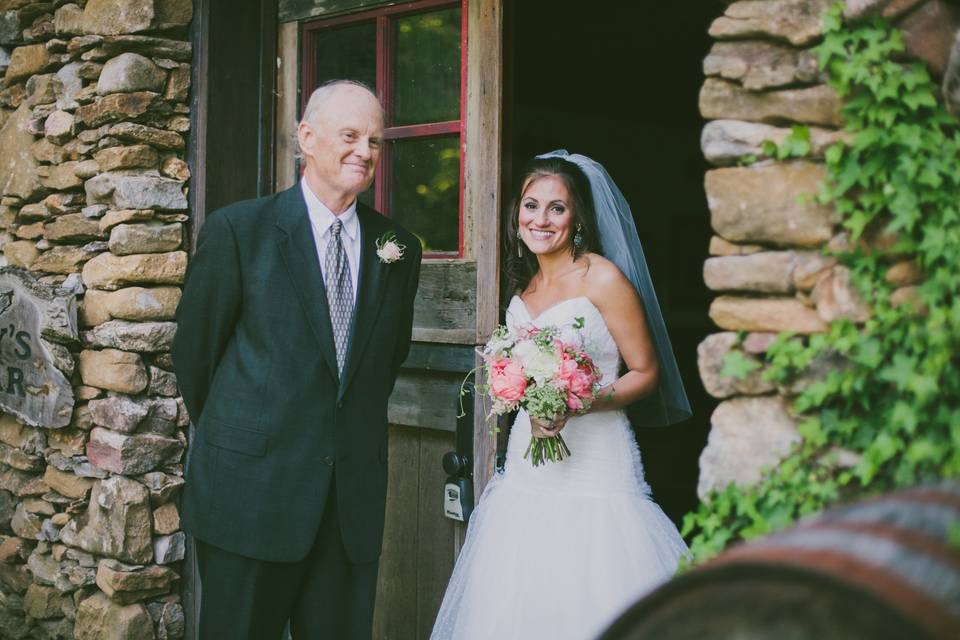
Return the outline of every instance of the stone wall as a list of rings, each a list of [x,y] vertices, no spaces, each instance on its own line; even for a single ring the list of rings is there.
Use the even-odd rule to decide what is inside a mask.
[[[705,81],[700,96],[701,114],[709,120],[702,133],[702,152],[715,168],[706,173],[705,184],[714,235],[704,270],[705,283],[718,295],[710,307],[710,317],[723,332],[708,336],[698,348],[700,374],[706,390],[721,401],[712,417],[712,428],[700,461],[699,495],[731,483],[752,483],[759,479],[763,467],[775,465],[799,437],[789,399],[835,364],[827,356],[813,363],[807,374],[786,388],[763,380],[762,356],[777,332],[790,331],[802,335],[825,331],[830,321],[845,317],[861,323],[870,316],[869,300],[861,300],[850,286],[848,269],[826,255],[824,249],[842,249],[850,244],[833,211],[813,199],[825,174],[822,160],[825,149],[843,136],[839,97],[826,84],[810,49],[820,41],[820,16],[836,0],[742,0],[731,3],[709,29],[716,42],[704,62]],[[847,0],[845,13],[850,20],[881,14],[899,22],[909,54],[924,61],[936,76],[944,72],[960,21],[956,4],[938,0]],[[782,163],[764,156],[763,140],[780,143],[795,123],[810,127],[811,158]],[[894,299],[909,299],[920,276],[911,260],[890,264],[887,278],[899,288]],[[734,349],[758,365],[742,381],[720,376],[726,357]],[[883,244],[891,239],[867,232],[864,243]]]
[[[0,0],[0,243],[4,264],[28,270],[40,280],[73,291],[79,297],[79,338],[57,353],[56,364],[72,382],[76,402],[71,422],[63,428],[31,427],[8,415],[0,415],[0,638],[173,639],[185,634],[179,591],[185,536],[180,530],[177,504],[188,420],[172,371],[169,349],[175,328],[173,319],[186,266],[186,137],[189,131],[190,49],[187,27],[192,17],[191,0]]]

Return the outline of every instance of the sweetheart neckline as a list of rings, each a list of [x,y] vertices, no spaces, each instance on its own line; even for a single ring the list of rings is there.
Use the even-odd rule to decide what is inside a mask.
[[[518,299],[528,319],[534,324],[548,312],[567,303],[581,299],[586,300],[588,304],[592,307],[602,316],[602,314],[597,306],[585,295],[576,296],[564,299],[552,304],[545,308],[535,316],[531,314],[530,310],[521,296],[515,294],[514,298]]]

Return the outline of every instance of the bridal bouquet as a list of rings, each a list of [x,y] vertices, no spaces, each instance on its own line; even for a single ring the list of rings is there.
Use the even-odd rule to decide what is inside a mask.
[[[512,331],[501,325],[494,332],[490,340],[481,351],[487,375],[486,391],[493,402],[492,413],[501,415],[519,408],[525,409],[529,416],[544,422],[550,422],[563,415],[587,411],[599,393],[601,374],[582,346],[583,317],[579,317],[569,326],[525,327]],[[552,437],[532,437],[524,455],[535,466],[564,459],[572,453],[559,433]]]

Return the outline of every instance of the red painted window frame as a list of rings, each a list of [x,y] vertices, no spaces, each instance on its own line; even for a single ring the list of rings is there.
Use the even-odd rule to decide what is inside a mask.
[[[459,133],[460,168],[458,219],[458,247],[456,252],[438,252],[425,254],[424,258],[459,258],[463,256],[464,242],[463,214],[464,163],[467,34],[467,0],[412,0],[385,7],[381,7],[331,18],[320,18],[303,23],[301,43],[301,97],[300,114],[304,111],[311,92],[315,76],[315,44],[318,34],[328,29],[361,22],[376,22],[376,92],[386,111],[384,134],[385,141],[420,138]],[[392,126],[393,80],[391,73],[394,54],[392,31],[392,19],[457,6],[461,7],[461,89],[459,111],[460,119],[416,125]],[[374,202],[376,209],[389,215],[388,192],[392,170],[390,146],[386,144],[377,163]]]

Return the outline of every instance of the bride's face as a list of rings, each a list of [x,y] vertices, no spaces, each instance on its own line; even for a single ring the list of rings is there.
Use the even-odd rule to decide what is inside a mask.
[[[553,253],[559,251],[569,251],[571,247],[571,229],[573,216],[570,193],[561,178],[555,176],[543,176],[533,180],[526,186],[520,201],[518,222],[521,239],[532,253],[540,255]]]

